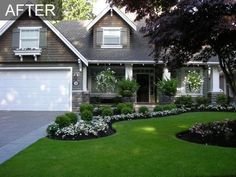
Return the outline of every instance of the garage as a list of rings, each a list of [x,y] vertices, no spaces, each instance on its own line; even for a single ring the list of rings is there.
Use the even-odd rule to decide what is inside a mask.
[[[45,111],[72,111],[72,104],[72,69],[68,67],[66,68],[3,68],[0,69],[0,110],[10,110]]]

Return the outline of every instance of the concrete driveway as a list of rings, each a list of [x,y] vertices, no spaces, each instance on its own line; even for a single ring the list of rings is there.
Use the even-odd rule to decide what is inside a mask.
[[[42,127],[46,125],[55,120],[56,115],[62,114],[64,112],[48,112],[28,111],[0,111],[0,147],[1,147],[10,143]]]

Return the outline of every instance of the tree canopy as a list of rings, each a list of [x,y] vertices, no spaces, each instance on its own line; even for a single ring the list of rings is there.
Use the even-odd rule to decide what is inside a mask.
[[[63,0],[62,7],[63,8],[64,20],[86,20],[91,19],[93,18],[92,7],[91,3],[90,3],[86,0]]]
[[[153,53],[156,60],[162,60],[171,70],[181,66],[190,60],[198,60],[207,61],[211,56],[218,55],[220,66],[225,75],[227,81],[228,82],[235,98],[236,92],[236,80],[234,72],[236,72],[236,0],[182,0],[178,2],[171,0],[159,0],[151,1],[153,0],[144,1],[140,0],[137,2],[136,0],[107,0],[119,6],[126,6],[127,11],[135,12],[138,14],[136,20],[140,20],[142,18],[146,18],[146,25],[143,29],[146,36],[150,37],[150,42],[153,47]],[[139,2],[142,3],[138,5]]]
[[[85,20],[92,19],[94,15],[93,16],[92,9],[93,11],[92,3],[91,3],[86,0],[38,0],[36,1],[43,4],[47,4],[51,3],[55,5],[56,7],[56,9],[55,10],[57,15],[56,19],[69,20]],[[58,16],[59,14],[60,16],[59,18]],[[53,19],[52,16],[51,18]]]

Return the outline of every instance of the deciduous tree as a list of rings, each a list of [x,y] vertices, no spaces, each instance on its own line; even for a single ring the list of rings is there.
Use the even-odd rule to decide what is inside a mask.
[[[132,0],[108,0],[118,6],[126,6],[127,11],[135,12],[138,14],[136,20],[140,20],[142,18],[146,18],[146,25],[143,29],[146,36],[150,37],[150,42],[153,47],[153,52],[155,59],[164,61],[170,69],[175,69],[176,67],[180,67],[185,63],[191,60],[201,60],[205,62],[212,56],[218,56],[220,66],[231,89],[234,95],[234,99],[236,99],[236,80],[235,76],[236,68],[236,0],[182,0],[178,2],[171,0],[156,0],[154,1],[150,0],[146,1],[138,0],[140,1]],[[142,3],[138,5],[139,2]]]

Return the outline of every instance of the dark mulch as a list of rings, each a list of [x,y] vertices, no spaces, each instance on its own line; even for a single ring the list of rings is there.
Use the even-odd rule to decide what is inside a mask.
[[[183,140],[200,144],[208,145],[212,145],[226,147],[232,147],[236,148],[236,139],[232,138],[234,139],[216,138],[218,139],[214,138],[207,138],[205,139],[200,136],[201,135],[197,135],[193,133],[192,133],[188,130],[189,131],[185,131],[177,134],[177,138],[179,138]]]

